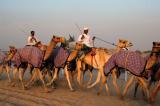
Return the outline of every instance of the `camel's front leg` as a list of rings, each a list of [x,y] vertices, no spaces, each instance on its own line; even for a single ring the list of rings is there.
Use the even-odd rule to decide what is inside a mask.
[[[52,82],[53,84],[56,79],[57,81],[58,75],[58,68],[56,68],[54,69],[52,75],[53,73],[53,78],[51,80],[47,85],[48,86],[52,85]]]
[[[122,98],[125,96],[129,88],[133,82],[134,78],[133,74],[128,80],[124,89],[122,96]]]
[[[112,71],[112,81],[118,95],[119,96],[121,96],[120,91],[120,89],[117,83],[117,77],[115,71],[116,71],[115,67]]]
[[[26,87],[27,87],[32,84],[33,84],[34,81],[38,74],[38,71],[36,70],[35,69],[31,77],[25,86]]]
[[[8,77],[9,83],[11,82],[10,73],[9,75],[10,69],[10,68],[7,64],[6,66],[6,72]]]
[[[151,97],[150,98],[151,102],[154,102],[155,100],[156,95],[157,95],[160,90],[160,79],[158,83],[153,90],[152,94],[151,92]]]
[[[110,94],[107,82],[106,83],[107,77],[106,76],[102,76],[102,81],[100,85],[99,90],[97,94],[97,95],[101,95],[100,94],[102,91],[103,86],[105,85],[106,91],[109,96]]]
[[[77,76],[77,81],[80,87],[82,87],[81,78],[82,66],[82,64],[80,60],[78,60],[77,63],[77,73],[78,71]]]
[[[97,94],[98,94],[99,96],[102,91],[103,86],[105,85],[106,91],[109,96],[110,94],[107,82],[106,83],[107,79],[107,76],[104,75],[104,70],[102,69],[100,70],[102,77],[102,81],[100,85],[99,90]]]
[[[11,84],[11,86],[15,86],[16,82],[16,73],[18,72],[18,68],[15,66],[14,65],[13,74],[13,80]]]
[[[25,88],[23,81],[23,78],[25,70],[22,68],[20,68],[19,71],[19,78],[22,85],[23,91]]]
[[[150,97],[149,92],[149,90],[145,81],[144,78],[140,77],[137,77],[139,84],[140,82],[140,87],[141,85],[144,91],[144,93],[145,91],[148,99],[149,101],[149,95]]]
[[[75,91],[74,90],[71,84],[70,75],[70,71],[67,70],[67,64],[64,69],[66,76],[67,81],[70,89],[71,91]]]

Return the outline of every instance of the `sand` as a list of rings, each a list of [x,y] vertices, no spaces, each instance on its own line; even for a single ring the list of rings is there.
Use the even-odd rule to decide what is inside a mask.
[[[125,100],[120,99],[116,94],[113,86],[111,82],[111,77],[108,82],[111,93],[110,97],[107,95],[104,90],[100,96],[97,96],[96,93],[98,89],[99,85],[93,88],[89,89],[86,88],[80,89],[75,81],[74,86],[75,89],[77,89],[73,92],[70,91],[67,84],[66,79],[63,77],[59,77],[61,78],[57,81],[57,85],[58,84],[56,89],[48,88],[52,91],[49,93],[44,93],[43,90],[41,82],[38,81],[27,90],[22,90],[19,82],[17,81],[18,84],[14,87],[11,87],[7,80],[7,78],[3,75],[1,76],[0,77],[0,106],[149,106],[151,105],[147,103],[146,99],[144,99],[141,93],[141,91],[138,91],[137,99],[133,97],[133,87],[131,88],[124,99]],[[120,88],[121,86],[121,91],[123,90],[125,83],[123,79],[123,74],[120,79],[118,81]],[[155,102],[154,106],[160,106],[160,95],[158,95]],[[24,79],[27,80],[27,78]],[[87,80],[87,79],[88,78],[84,79]]]

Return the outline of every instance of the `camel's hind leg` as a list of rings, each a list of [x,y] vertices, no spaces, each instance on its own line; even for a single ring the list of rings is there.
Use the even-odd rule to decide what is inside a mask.
[[[25,70],[22,68],[20,68],[19,71],[19,78],[22,85],[22,89],[24,90],[25,88],[23,80],[23,78]]]
[[[151,102],[154,102],[156,96],[160,90],[160,79],[158,83],[153,90],[152,94],[151,92],[151,98],[150,96]]]
[[[92,84],[88,86],[87,87],[87,88],[91,88],[95,86],[99,81],[100,83],[101,73],[99,70],[98,73],[96,81]]]
[[[116,71],[115,67],[112,71],[112,81],[118,95],[119,96],[121,96],[120,91],[120,89],[117,83],[117,76],[115,72]]]
[[[88,85],[90,85],[93,77],[93,74],[91,70],[87,71],[89,72],[89,78],[90,78],[87,84]]]
[[[127,92],[129,87],[130,87],[133,82],[134,78],[134,76],[131,76],[128,80],[124,89],[122,96],[123,98],[125,96]]]
[[[149,90],[145,81],[144,82],[144,78],[140,77],[137,77],[138,80],[144,91],[144,93],[145,91],[148,99],[149,101]]]

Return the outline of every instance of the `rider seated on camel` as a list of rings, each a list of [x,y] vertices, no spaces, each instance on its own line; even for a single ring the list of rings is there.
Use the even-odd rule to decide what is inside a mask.
[[[27,46],[34,46],[39,48],[43,47],[42,46],[41,40],[40,42],[37,37],[35,35],[35,31],[31,31],[31,35],[29,36],[28,37],[27,42]]]
[[[83,43],[84,45],[83,49],[81,50],[85,52],[83,53],[86,54],[90,52],[91,52],[91,55],[95,55],[95,48],[93,46],[93,39],[89,36],[91,35],[88,35],[89,28],[88,30],[88,28],[84,28],[83,34],[81,35],[80,36],[79,34],[78,41]]]
[[[31,35],[29,36],[28,37],[27,42],[27,46],[34,46],[38,43],[40,42],[35,35],[35,31],[31,31]]]

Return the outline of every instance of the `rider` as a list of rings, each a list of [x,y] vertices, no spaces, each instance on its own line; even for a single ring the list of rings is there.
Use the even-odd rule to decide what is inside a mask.
[[[79,35],[78,40],[78,41],[83,43],[84,45],[83,50],[85,54],[86,54],[91,51],[93,56],[94,53],[95,55],[95,48],[93,46],[93,42],[94,38],[91,38],[90,35],[88,35],[89,28],[86,27],[86,29],[85,27],[82,35]]]
[[[27,42],[27,46],[33,46],[37,44],[38,42],[39,44],[39,40],[38,40],[36,36],[35,38],[35,31],[31,31],[31,35],[29,36],[28,37]]]

